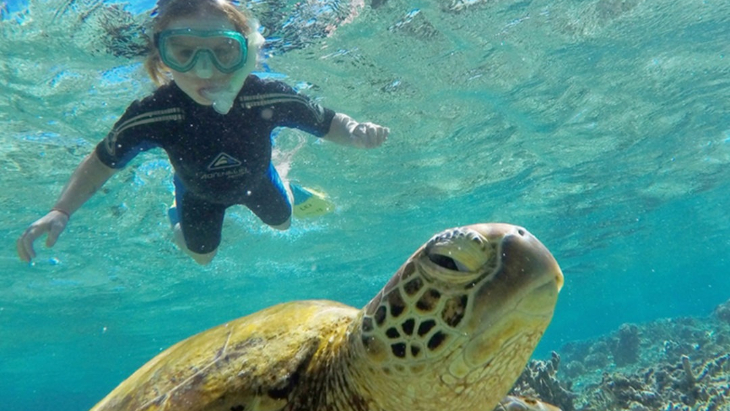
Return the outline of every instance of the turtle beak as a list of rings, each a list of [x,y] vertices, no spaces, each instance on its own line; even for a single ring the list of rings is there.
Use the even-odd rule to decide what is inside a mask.
[[[484,236],[485,241],[498,243],[499,260],[495,271],[478,286],[473,300],[472,313],[468,327],[472,331],[470,340],[465,347],[464,362],[473,366],[489,364],[494,358],[500,358],[500,353],[506,350],[512,351],[512,358],[527,361],[551,320],[557,300],[558,294],[564,282],[563,275],[555,259],[543,244],[523,228],[504,224],[485,224],[468,227]]]
[[[489,241],[497,241],[499,245],[499,262],[495,273],[481,285],[475,298],[475,313],[474,320],[483,322],[476,329],[483,329],[495,323],[489,319],[515,316],[527,320],[531,318],[546,327],[552,317],[558,294],[564,283],[563,274],[555,259],[546,247],[535,237],[523,228],[505,224],[486,224],[469,227],[479,232]]]
[[[503,235],[501,251],[502,265],[506,273],[512,276],[517,284],[522,283],[529,287],[539,288],[546,286],[554,288],[556,294],[562,289],[564,282],[564,276],[557,262],[548,249],[534,236],[523,228],[513,226]]]

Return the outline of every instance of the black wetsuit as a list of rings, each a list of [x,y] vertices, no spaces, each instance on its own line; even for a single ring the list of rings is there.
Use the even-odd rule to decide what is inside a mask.
[[[122,168],[140,152],[159,147],[166,151],[175,171],[176,200],[180,222],[188,248],[195,253],[207,253],[216,249],[220,243],[222,223],[226,208],[235,204],[247,205],[265,224],[276,225],[284,223],[291,216],[291,207],[277,172],[271,162],[272,147],[271,134],[276,127],[293,127],[320,137],[327,133],[335,113],[319,105],[282,82],[265,80],[249,75],[232,108],[226,115],[219,114],[210,106],[203,106],[196,103],[173,83],[160,87],[151,96],[130,105],[108,136],[97,145],[96,154],[103,163],[112,168]]]

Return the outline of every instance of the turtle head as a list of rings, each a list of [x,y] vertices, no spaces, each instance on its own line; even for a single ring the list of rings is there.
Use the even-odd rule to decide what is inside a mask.
[[[430,383],[427,388],[434,391],[445,390],[460,393],[466,390],[489,391],[495,402],[505,395],[524,367],[552,317],[558,293],[563,284],[563,275],[555,259],[543,244],[523,228],[505,224],[478,224],[448,230],[434,236],[407,261],[379,294],[363,309],[359,335],[371,362],[376,363],[388,374],[424,375]],[[486,402],[492,398],[479,398]]]

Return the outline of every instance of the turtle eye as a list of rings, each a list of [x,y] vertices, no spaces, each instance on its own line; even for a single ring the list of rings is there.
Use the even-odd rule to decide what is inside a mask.
[[[455,259],[449,256],[433,253],[429,253],[428,258],[434,263],[446,269],[454,271],[466,272],[469,271],[464,265],[460,263]]]
[[[462,273],[470,273],[476,271],[483,265],[484,255],[484,242],[482,238],[478,233],[460,228],[445,231],[433,237],[426,246],[425,253],[431,262],[447,270]]]

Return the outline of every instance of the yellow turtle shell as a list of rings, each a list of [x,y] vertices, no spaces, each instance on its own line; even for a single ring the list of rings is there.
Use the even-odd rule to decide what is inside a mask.
[[[503,224],[480,224],[447,230],[433,237],[412,256],[362,311],[333,301],[314,300],[284,303],[221,325],[177,343],[148,362],[104,398],[93,410],[320,411],[449,411],[467,410],[518,409],[547,410],[550,406],[534,400],[521,400],[505,396],[519,375],[551,319],[558,294],[563,282],[561,270],[548,250],[524,228]]]

